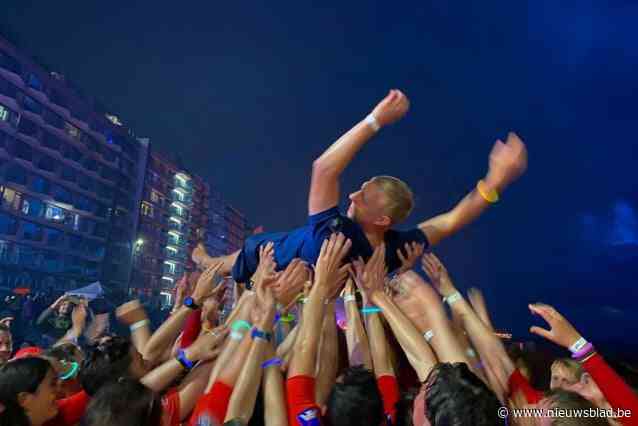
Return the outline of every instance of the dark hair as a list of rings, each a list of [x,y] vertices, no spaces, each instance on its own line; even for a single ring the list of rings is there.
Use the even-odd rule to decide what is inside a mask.
[[[62,361],[74,361],[76,356],[78,352],[81,353],[81,348],[73,343],[66,342],[52,347],[45,351],[45,355],[56,359]]]
[[[120,378],[129,376],[129,369],[132,362],[132,358],[130,354],[131,344],[130,340],[123,337],[117,336],[89,348],[87,352],[85,361],[83,362],[79,376],[79,380],[85,392],[90,396],[95,395],[101,387]]]
[[[35,393],[51,368],[51,364],[45,359],[34,357],[30,357],[9,361],[0,368],[0,402],[6,407],[0,418],[0,426],[30,426],[30,421],[23,408],[18,402],[18,395],[23,392],[30,393]]]
[[[419,389],[411,389],[401,393],[400,398],[396,405],[396,420],[394,424],[398,426],[413,426],[413,412],[414,402],[416,397],[419,393]]]
[[[551,400],[551,408],[560,408],[568,411],[566,413],[573,412],[590,410],[596,410],[596,406],[586,399],[577,393],[561,389],[555,389],[550,391],[546,395],[546,399]],[[552,426],[604,426],[609,424],[604,417],[591,416],[587,417],[583,416],[575,418],[568,416],[563,417],[555,417],[552,422]]]
[[[82,426],[118,426],[122,425],[137,426],[157,426],[161,424],[162,408],[159,396],[150,389],[141,384],[138,380],[130,378],[123,378],[103,386],[91,400],[81,423]]]
[[[327,409],[326,418],[332,426],[380,425],[384,419],[383,401],[377,385],[376,379],[373,372],[361,366],[354,366],[345,370],[341,382],[337,382],[333,387],[327,400]]]
[[[495,394],[475,375],[469,369],[466,363],[441,363],[436,365],[430,373],[426,381],[426,410],[425,414],[432,426],[443,425],[465,426],[504,425],[504,420],[499,418],[497,414],[501,405]]]
[[[11,334],[11,331],[9,327],[4,324],[0,324],[0,332],[5,332]]]

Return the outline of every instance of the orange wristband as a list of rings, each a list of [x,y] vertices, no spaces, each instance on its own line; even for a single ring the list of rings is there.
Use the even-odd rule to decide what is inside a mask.
[[[485,183],[483,180],[479,180],[476,187],[479,193],[483,199],[489,203],[495,203],[499,201],[499,196],[498,192],[494,189],[490,190],[491,191],[486,191],[485,187]]]

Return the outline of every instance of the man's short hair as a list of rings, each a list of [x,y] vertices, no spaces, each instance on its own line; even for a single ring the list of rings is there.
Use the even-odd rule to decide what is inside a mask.
[[[433,426],[439,425],[474,426],[501,425],[505,424],[503,419],[498,418],[498,409],[502,406],[492,390],[487,387],[484,382],[471,372],[466,363],[441,363],[436,365],[430,373],[426,381],[426,402],[425,415]]]
[[[376,176],[370,180],[378,185],[386,197],[387,201],[385,208],[386,213],[391,219],[393,224],[397,224],[403,222],[410,214],[414,206],[414,199],[413,192],[407,184],[398,178],[390,176]]]
[[[334,385],[327,400],[327,407],[326,418],[331,426],[381,425],[384,419],[383,400],[378,388],[374,373],[362,366],[354,366],[345,370],[341,381]]]
[[[574,377],[576,381],[580,380],[585,371],[580,363],[569,358],[557,358],[552,364],[552,368],[555,366],[561,366],[568,370]]]

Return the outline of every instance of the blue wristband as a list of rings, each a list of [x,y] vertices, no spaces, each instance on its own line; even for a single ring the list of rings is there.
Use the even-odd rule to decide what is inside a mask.
[[[266,361],[261,364],[261,368],[265,368],[276,365],[282,365],[283,361],[281,358],[275,357]]]
[[[184,349],[179,349],[178,353],[176,358],[178,361],[185,369],[190,370],[194,367],[194,363],[187,358]]]
[[[270,343],[272,337],[271,333],[268,333],[264,331],[260,330],[256,328],[253,328],[251,334],[252,339],[254,340],[258,338],[265,340]]]
[[[376,313],[382,312],[382,309],[378,307],[372,306],[370,307],[365,307],[361,309],[361,311],[363,314],[367,314]]]

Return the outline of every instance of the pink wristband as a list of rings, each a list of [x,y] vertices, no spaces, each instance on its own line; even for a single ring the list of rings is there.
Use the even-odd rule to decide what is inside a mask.
[[[581,358],[586,355],[593,349],[593,345],[589,342],[578,351],[572,354],[572,358],[575,359]]]

